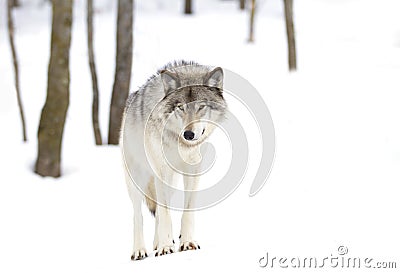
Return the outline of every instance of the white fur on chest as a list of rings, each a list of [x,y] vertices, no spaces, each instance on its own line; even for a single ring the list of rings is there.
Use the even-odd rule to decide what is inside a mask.
[[[200,164],[202,159],[202,156],[200,152],[201,144],[197,145],[190,146],[174,141],[167,142],[167,140],[162,141],[158,138],[152,138],[148,139],[145,150],[151,165],[154,171],[158,173],[162,170],[158,170],[157,166],[168,166],[172,171],[180,173],[182,171],[194,168]]]

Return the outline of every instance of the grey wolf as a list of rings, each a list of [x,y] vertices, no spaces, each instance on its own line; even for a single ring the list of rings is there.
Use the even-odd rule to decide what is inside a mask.
[[[175,252],[169,203],[172,195],[171,187],[176,185],[178,175],[182,175],[185,192],[181,223],[179,251],[201,249],[194,237],[194,208],[196,200],[196,190],[199,184],[200,175],[185,175],[185,173],[196,173],[198,166],[197,162],[201,161],[199,150],[200,145],[210,136],[218,122],[222,121],[227,110],[227,105],[223,95],[223,70],[219,67],[204,66],[194,62],[176,61],[166,65],[160,69],[137,91],[128,97],[122,123],[120,145],[123,150],[125,165],[125,176],[130,198],[133,204],[134,216],[134,239],[132,260],[139,260],[148,256],[143,237],[142,203],[145,202],[150,211],[155,217],[155,232],[153,246],[156,256],[167,254]],[[167,158],[172,158],[177,163],[179,171],[171,167]]]

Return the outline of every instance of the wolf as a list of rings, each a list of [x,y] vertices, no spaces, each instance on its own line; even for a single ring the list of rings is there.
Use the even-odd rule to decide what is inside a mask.
[[[179,175],[183,176],[184,191],[183,210],[181,221],[179,251],[201,249],[194,237],[194,211],[200,175],[192,175],[199,173],[199,164],[201,157],[199,150],[200,146],[211,134],[219,122],[223,121],[227,110],[227,104],[223,94],[223,69],[219,67],[213,67],[202,65],[192,61],[174,61],[162,67],[141,86],[139,90],[129,95],[123,115],[120,139],[120,145],[123,153],[124,161],[125,178],[130,198],[133,204],[134,216],[134,239],[132,260],[139,260],[148,257],[143,236],[142,202],[146,203],[148,208],[155,218],[155,232],[153,244],[155,256],[159,256],[175,252],[169,203]],[[172,168],[170,161],[175,162]]]

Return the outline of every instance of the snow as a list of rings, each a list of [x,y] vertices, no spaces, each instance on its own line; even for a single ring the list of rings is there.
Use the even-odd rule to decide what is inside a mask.
[[[63,177],[59,179],[41,178],[32,172],[37,150],[36,134],[41,110],[45,99],[50,40],[51,7],[42,0],[24,0],[22,8],[15,11],[17,45],[21,70],[21,91],[27,119],[29,143],[23,144],[13,81],[13,71],[6,33],[5,0],[0,0],[0,88],[0,123],[2,127],[0,146],[0,272],[122,272],[168,270],[199,272],[210,271],[238,271],[263,272],[257,262],[267,253],[277,256],[323,257],[337,254],[339,245],[348,246],[351,257],[369,257],[379,260],[398,262],[400,239],[399,207],[400,119],[399,94],[400,50],[399,1],[349,0],[345,1],[313,0],[295,1],[295,19],[299,70],[295,73],[287,73],[285,30],[281,0],[260,1],[256,22],[256,44],[246,43],[248,14],[238,10],[237,2],[212,0],[194,1],[196,14],[192,17],[181,15],[183,1],[136,1],[132,90],[136,89],[156,68],[173,59],[193,59],[201,63],[225,67],[240,74],[257,87],[269,108],[275,124],[277,145],[275,162],[269,181],[254,198],[247,195],[257,169],[259,140],[251,120],[234,101],[230,104],[247,129],[250,146],[250,160],[248,174],[238,189],[222,203],[197,213],[196,234],[202,250],[155,257],[151,251],[154,223],[149,213],[144,213],[146,245],[151,257],[139,262],[130,261],[133,240],[132,227],[132,207],[126,191],[119,147],[95,147],[91,124],[91,88],[86,47],[84,1],[75,1],[71,62],[71,96],[63,143]],[[104,141],[107,135],[108,111],[114,74],[116,1],[96,0],[95,44],[100,90],[100,121]],[[180,212],[173,212],[175,241],[179,234]],[[223,161],[225,154],[218,154]]]

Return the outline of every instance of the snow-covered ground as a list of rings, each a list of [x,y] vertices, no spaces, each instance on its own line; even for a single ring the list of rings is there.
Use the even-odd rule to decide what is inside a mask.
[[[342,245],[349,249],[348,257],[370,257],[377,261],[396,261],[399,268],[400,238],[399,234],[400,176],[400,26],[398,22],[399,0],[309,0],[295,1],[295,22],[297,34],[299,72],[287,73],[285,28],[281,0],[261,0],[256,23],[256,44],[247,44],[248,13],[239,11],[236,2],[215,0],[194,0],[196,14],[190,17],[181,15],[183,1],[136,1],[132,90],[136,89],[156,68],[173,59],[193,59],[205,64],[222,66],[239,73],[257,87],[269,108],[275,124],[277,145],[275,163],[267,184],[254,198],[247,195],[257,167],[258,136],[249,132],[251,159],[248,174],[239,189],[217,206],[198,212],[197,237],[201,250],[156,257],[151,253],[149,258],[139,262],[129,260],[132,249],[132,207],[126,191],[119,148],[106,146],[95,148],[91,124],[91,88],[86,47],[84,1],[76,0],[71,57],[71,95],[63,145],[63,177],[59,179],[41,178],[32,172],[37,146],[36,135],[41,108],[45,100],[50,33],[50,6],[41,0],[23,0],[23,7],[15,11],[17,45],[21,70],[22,95],[27,117],[29,143],[23,145],[13,82],[13,71],[6,33],[5,0],[0,0],[0,123],[2,128],[0,142],[0,272],[152,272],[156,270],[201,272],[208,271],[241,271],[262,272],[270,268],[259,268],[259,259],[266,255],[282,257],[337,257],[337,248]],[[116,1],[96,0],[95,45],[101,93],[100,121],[104,140],[107,134],[108,112],[114,73]],[[145,236],[147,248],[151,250],[154,227],[150,214],[145,212]],[[173,214],[176,240],[179,234],[179,211]],[[246,120],[244,112],[238,110],[238,116]],[[243,124],[251,132],[253,127]],[[289,268],[280,271],[297,271]]]

